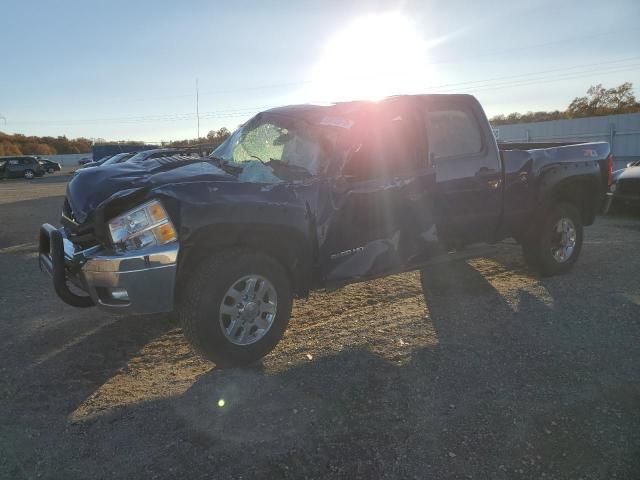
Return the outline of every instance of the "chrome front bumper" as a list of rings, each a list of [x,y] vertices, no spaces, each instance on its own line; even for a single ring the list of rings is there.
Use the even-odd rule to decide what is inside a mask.
[[[39,262],[41,270],[49,274],[52,278],[56,292],[62,300],[74,306],[83,307],[95,305],[110,312],[126,314],[144,314],[166,312],[173,310],[174,304],[174,293],[179,247],[178,242],[131,252],[116,252],[97,247],[79,251],[66,237],[63,230],[46,224],[41,227]],[[87,295],[79,295],[71,290],[81,289]],[[69,284],[73,284],[74,288],[69,288]]]

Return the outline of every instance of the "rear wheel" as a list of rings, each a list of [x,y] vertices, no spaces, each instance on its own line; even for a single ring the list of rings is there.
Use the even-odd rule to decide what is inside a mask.
[[[52,167],[48,167],[46,171],[48,172],[46,173],[52,174],[54,173],[54,169]]]
[[[33,170],[30,170],[28,169],[24,171],[24,178],[29,179],[33,179],[35,176],[35,174]]]
[[[196,271],[186,284],[180,307],[180,319],[184,334],[196,351],[206,358],[223,367],[247,365],[255,362],[270,352],[280,340],[288,324],[292,305],[290,281],[284,269],[277,261],[264,254],[245,250],[228,250],[209,257]]]
[[[559,203],[552,207],[544,219],[537,224],[535,229],[522,244],[524,257],[528,264],[544,276],[550,276],[567,272],[577,260],[581,251],[583,239],[583,228],[579,210],[571,204]]]

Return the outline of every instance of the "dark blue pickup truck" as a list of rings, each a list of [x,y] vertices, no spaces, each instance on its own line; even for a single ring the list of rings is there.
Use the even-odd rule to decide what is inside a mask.
[[[378,102],[349,102],[326,106],[301,105],[278,108],[259,113],[230,136],[209,158],[165,157],[88,170],[69,181],[60,228],[46,224],[40,229],[40,267],[51,275],[56,292],[65,302],[80,307],[96,306],[117,313],[178,312],[184,332],[197,351],[221,366],[253,363],[274,348],[288,324],[293,298],[307,296],[311,289],[334,289],[350,283],[417,269],[429,276],[428,264],[436,258],[477,243],[494,243],[513,236],[521,245],[527,262],[545,276],[567,272],[578,258],[583,242],[583,227],[593,223],[605,192],[610,161],[609,145],[603,142],[535,149],[500,150],[480,104],[468,95],[420,95],[392,97]]]

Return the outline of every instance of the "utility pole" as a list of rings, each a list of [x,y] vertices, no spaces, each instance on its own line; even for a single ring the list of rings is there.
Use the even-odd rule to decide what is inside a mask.
[[[198,78],[196,78],[196,105],[197,125],[197,136],[198,142],[199,144],[200,134],[200,128],[199,107],[199,93]]]

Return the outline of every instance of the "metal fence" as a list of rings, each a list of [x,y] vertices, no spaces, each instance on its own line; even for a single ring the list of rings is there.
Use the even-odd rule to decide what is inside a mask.
[[[494,126],[494,131],[499,141],[504,142],[528,142],[597,141],[608,141],[612,147],[612,151],[616,160],[616,168],[620,168],[630,161],[640,159],[640,113],[626,114],[563,120],[503,125]]]

